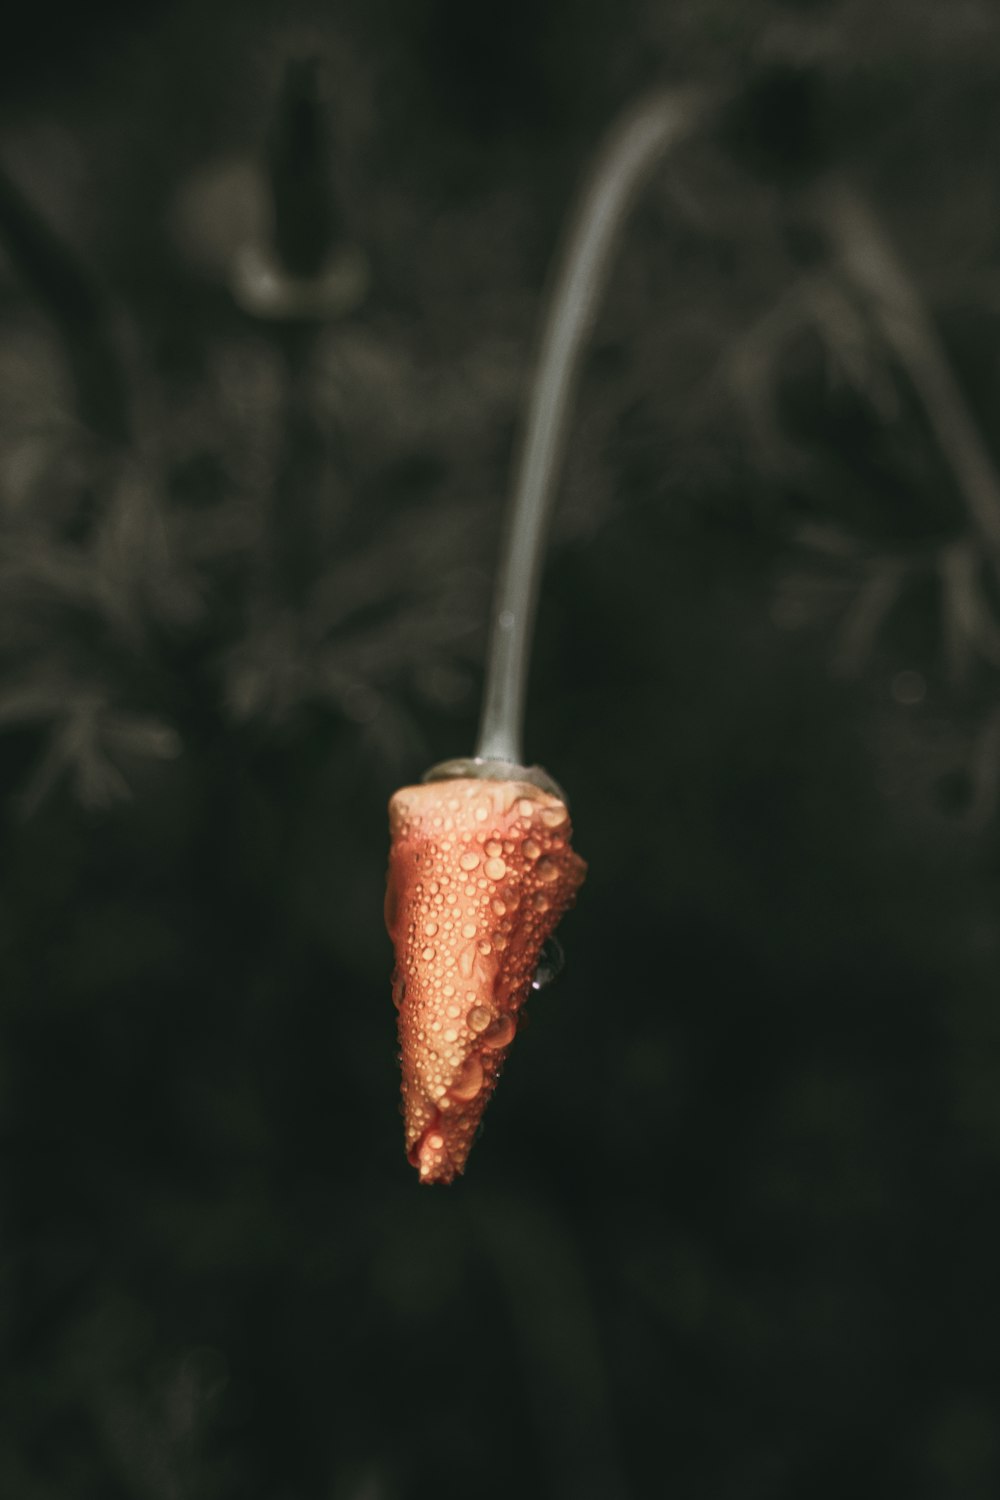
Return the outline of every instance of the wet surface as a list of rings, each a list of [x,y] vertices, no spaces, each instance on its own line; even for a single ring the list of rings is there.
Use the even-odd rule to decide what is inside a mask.
[[[968,501],[872,298],[817,217],[813,191],[833,168],[862,192],[917,288],[993,464],[998,403],[998,17],[994,4],[613,0],[493,9],[435,1],[283,5],[22,6],[3,20],[0,67],[0,304],[0,1495],[6,1500],[365,1500],[647,1497],[992,1500],[1000,1491],[995,1382],[999,1074],[996,570],[969,523]],[[473,744],[495,547],[551,259],[574,190],[610,119],[651,84],[729,80],[741,99],[718,134],[653,178],[628,230],[581,376],[542,594],[525,746],[566,788],[589,879],[560,925],[568,970],[515,1014],[477,987],[518,953],[511,872],[533,863],[530,908],[547,921],[561,884],[543,878],[560,807],[510,849],[491,823],[468,875],[495,890],[441,984],[440,1051],[462,1044],[413,1145],[443,1154],[446,1111],[473,1107],[510,1049],[465,1177],[427,1194],[401,1150],[396,1025],[414,999],[382,927],[388,796]],[[437,952],[443,918],[430,912],[413,941]]]

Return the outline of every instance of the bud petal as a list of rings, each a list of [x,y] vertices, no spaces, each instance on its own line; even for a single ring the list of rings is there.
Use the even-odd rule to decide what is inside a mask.
[[[389,802],[391,844],[385,914],[396,957],[392,994],[398,1008],[407,1155],[425,1183],[449,1182],[464,1170],[473,1139],[517,1026],[518,1011],[529,993],[542,949],[583,882],[587,865],[570,847],[571,824],[562,800],[528,782],[458,778],[400,789]]]

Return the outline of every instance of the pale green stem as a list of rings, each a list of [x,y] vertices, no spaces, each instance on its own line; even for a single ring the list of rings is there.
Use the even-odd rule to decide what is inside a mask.
[[[685,89],[654,95],[632,110],[611,130],[569,226],[542,335],[538,364],[530,396],[496,585],[481,722],[475,755],[477,759],[521,765],[526,684],[544,548],[582,351],[609,273],[613,251],[627,215],[653,167],[665,152],[691,135],[704,119],[709,97],[701,90]]]

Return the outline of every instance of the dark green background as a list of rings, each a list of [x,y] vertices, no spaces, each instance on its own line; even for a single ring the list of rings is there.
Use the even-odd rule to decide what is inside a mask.
[[[960,498],[904,377],[872,343],[865,356],[893,399],[847,379],[814,327],[793,328],[759,372],[795,461],[765,461],[726,374],[731,353],[825,257],[803,227],[803,194],[831,166],[864,188],[926,298],[988,441],[996,430],[1000,214],[1000,25],[991,4],[720,1],[488,5],[377,0],[362,5],[26,6],[0,37],[0,164],[55,235],[87,294],[61,317],[0,242],[0,1019],[0,1495],[5,1500],[415,1500],[518,1495],[587,1500],[995,1496],[1000,1485],[998,825],[993,813],[996,668],[956,661],[932,565],[847,677],[832,670],[852,585],[797,552],[801,518],[860,534],[870,552],[947,546],[966,526]],[[493,560],[516,425],[559,226],[606,123],[649,84],[721,82],[738,101],[721,130],[656,179],[633,220],[590,348],[540,615],[526,749],[566,786],[590,878],[563,929],[567,971],[533,1003],[462,1183],[422,1191],[402,1152],[388,945],[381,925],[387,796],[435,761],[471,750]],[[320,53],[338,221],[372,266],[368,300],[341,323],[298,331],[239,312],[225,283],[267,151],[285,57]],[[37,776],[82,688],[98,703],[99,740]]]

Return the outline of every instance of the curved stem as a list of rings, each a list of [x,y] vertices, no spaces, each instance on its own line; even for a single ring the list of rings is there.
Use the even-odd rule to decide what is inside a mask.
[[[0,164],[0,238],[12,262],[53,323],[62,342],[75,392],[79,417],[86,426],[115,446],[126,446],[134,439],[133,424],[128,392],[129,380],[116,344],[110,313],[98,286],[75,255],[45,220]]]
[[[995,558],[1000,557],[1000,477],[954,373],[941,340],[919,292],[873,212],[846,179],[837,178],[816,194],[817,212],[855,285],[870,299],[876,320],[886,341],[909,376],[942,452],[950,464],[972,525]]]
[[[631,111],[613,129],[601,153],[569,227],[542,336],[538,365],[531,393],[497,579],[481,721],[475,756],[490,761],[521,763],[526,684],[543,553],[559,465],[584,342],[592,324],[618,236],[628,212],[654,165],[666,151],[689,136],[705,116],[708,97],[702,90],[687,89],[656,94]]]

